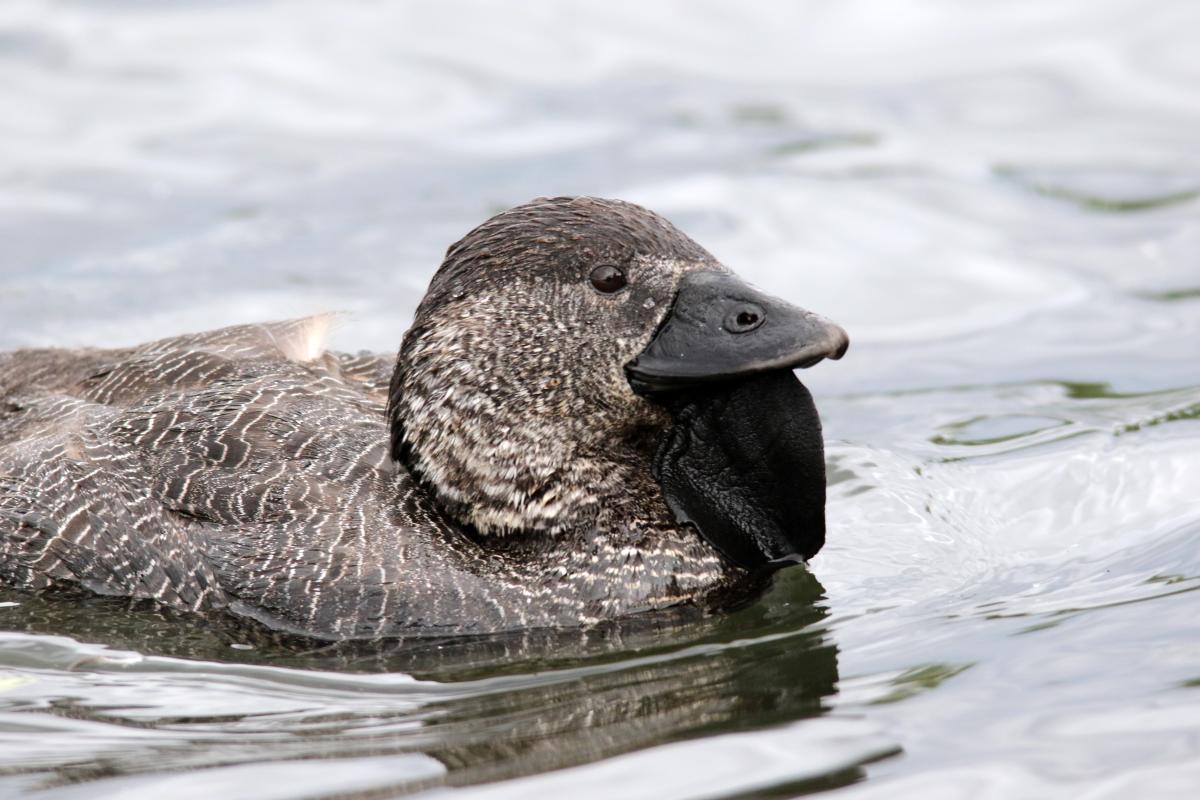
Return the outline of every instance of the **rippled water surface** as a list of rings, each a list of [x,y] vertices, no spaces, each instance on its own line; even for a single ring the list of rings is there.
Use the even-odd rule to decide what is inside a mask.
[[[718,619],[663,618],[587,632],[453,640],[375,650],[316,649],[120,601],[0,598],[0,797],[379,797],[409,791],[491,797],[778,797],[818,791],[853,797],[1200,797],[1200,437],[1200,7],[1191,2],[830,2],[784,3],[138,2],[4,0],[0,16],[0,346],[125,344],[184,331],[331,309],[346,311],[335,345],[393,351],[445,246],[492,212],[541,194],[594,194],[627,198],[660,210],[754,283],[842,322],[855,343],[846,360],[804,373],[825,418],[830,466],[829,544],[810,567],[784,572],[763,599]]]

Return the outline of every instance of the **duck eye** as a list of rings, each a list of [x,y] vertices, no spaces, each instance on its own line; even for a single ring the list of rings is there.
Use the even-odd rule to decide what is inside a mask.
[[[626,286],[626,275],[620,268],[610,265],[601,265],[592,270],[590,274],[590,281],[597,290],[603,293],[612,293],[618,291]]]

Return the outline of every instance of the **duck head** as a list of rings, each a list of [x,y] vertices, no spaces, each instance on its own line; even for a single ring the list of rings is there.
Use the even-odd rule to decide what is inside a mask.
[[[749,287],[696,243],[658,215],[631,203],[593,198],[538,199],[495,216],[450,247],[404,339],[389,396],[392,453],[429,487],[447,512],[485,537],[519,533],[552,538],[564,530],[634,521],[653,526],[656,512],[687,523],[732,563],[747,568],[813,556],[824,542],[825,477],[820,423],[810,396],[791,370],[843,355],[849,339],[836,324]]]

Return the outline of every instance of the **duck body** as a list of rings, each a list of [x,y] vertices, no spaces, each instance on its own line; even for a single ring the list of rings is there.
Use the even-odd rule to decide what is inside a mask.
[[[692,536],[654,536],[654,547],[630,549],[642,526],[672,525],[664,507],[605,535],[557,538],[549,547],[512,540],[500,548],[485,548],[442,511],[405,468],[390,458],[385,410],[394,357],[324,353],[308,359],[326,321],[317,318],[272,324],[240,326],[113,351],[23,351],[0,356],[0,374],[25,377],[0,386],[0,581],[29,590],[76,583],[95,592],[148,598],[195,610],[231,608],[277,627],[324,637],[349,638],[572,625],[686,600],[700,587],[721,582],[720,558]],[[620,576],[618,580],[591,581],[598,573]],[[688,576],[679,581],[679,564],[688,564]]]
[[[473,324],[504,325],[492,312],[506,305],[468,285],[461,259],[439,273],[397,360],[394,356],[328,353],[322,345],[328,317],[226,328],[117,350],[28,350],[0,355],[0,583],[36,592],[70,585],[101,594],[146,598],[194,611],[231,611],[277,628],[330,640],[581,625],[707,598],[751,582],[750,570],[730,559],[720,541],[701,536],[660,485],[663,434],[672,426],[670,409],[629,390],[623,369],[654,337],[678,288],[644,281],[648,295],[625,298],[643,333],[617,341],[613,362],[586,379],[569,363],[588,347],[573,343],[552,355],[554,338],[503,330],[521,342],[488,352]],[[558,199],[534,213],[543,246],[608,201]],[[482,228],[485,251],[455,246],[480,259],[504,231]],[[517,301],[541,309],[548,301],[521,291]],[[506,364],[504,352],[534,346],[537,359],[526,353]],[[601,257],[645,264],[645,253]],[[614,204],[621,215],[643,213],[637,206]],[[552,301],[579,314],[579,306],[559,296]],[[678,283],[680,269],[658,271]],[[542,388],[513,390],[513,380]],[[522,376],[533,363],[545,374]],[[573,388],[573,380],[607,382]],[[563,322],[546,313],[552,331]]]

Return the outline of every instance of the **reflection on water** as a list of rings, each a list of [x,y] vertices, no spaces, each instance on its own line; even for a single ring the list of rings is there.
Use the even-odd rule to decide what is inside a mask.
[[[1098,167],[1050,170],[1026,170],[998,166],[996,173],[1042,195],[1075,203],[1086,210],[1106,212],[1133,212],[1186,203],[1200,196],[1200,174],[1181,174],[1175,170],[1158,172],[1135,169],[1119,170],[1100,165]]]
[[[383,650],[332,648],[276,638],[245,624],[176,615],[111,599],[0,597],[0,796],[377,797],[413,790],[486,796],[653,797],[783,796],[827,790],[853,797],[1191,796],[1200,781],[1200,619],[1195,612],[1200,576],[1200,110],[1199,5],[1187,1],[1079,0],[1050,4],[792,3],[683,0],[635,5],[534,0],[513,8],[461,0],[384,3],[7,0],[0,16],[0,346],[122,344],[225,324],[344,309],[337,347],[393,351],[445,246],[492,212],[541,194],[620,196],[658,209],[754,283],[843,323],[855,343],[846,360],[805,373],[824,419],[829,463],[829,543],[810,569],[785,571],[763,597],[726,615],[670,614],[587,632],[408,642]]]
[[[46,730],[104,724],[172,734],[123,743],[100,760],[50,752],[31,741],[24,767],[9,762],[8,776],[37,775],[39,787],[55,787],[115,774],[129,776],[160,771],[165,762],[195,767],[311,757],[333,759],[421,754],[440,764],[438,783],[467,784],[505,779],[582,764],[655,745],[789,724],[825,713],[838,682],[837,650],[822,624],[828,613],[819,581],[799,567],[785,581],[786,600],[773,609],[756,604],[721,616],[689,619],[651,616],[587,631],[537,631],[496,636],[332,645],[289,639],[221,617],[204,618],[118,599],[34,598],[10,592],[3,601],[19,603],[5,619],[9,627],[28,632],[70,632],[75,637],[156,655],[254,666],[244,671],[163,662],[161,667],[200,679],[187,709],[163,718],[139,702],[147,660],[98,652],[80,656],[62,640],[28,640],[11,651],[26,669],[61,669],[111,685],[97,697],[42,696],[34,681],[5,687],[24,700],[11,711],[33,710],[56,719]],[[243,676],[273,685],[271,693],[299,692],[295,707],[263,709],[256,697],[245,707],[222,694],[244,692]],[[893,746],[876,744],[856,760],[867,760],[892,752]],[[363,695],[339,709],[347,693]],[[385,679],[404,672],[398,686]],[[316,671],[311,678],[287,668]],[[318,696],[326,707],[311,708]]]

